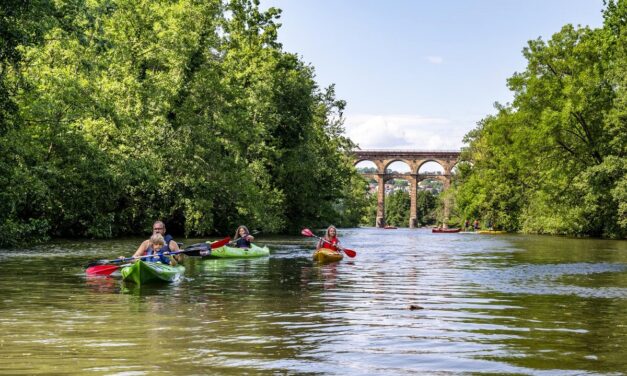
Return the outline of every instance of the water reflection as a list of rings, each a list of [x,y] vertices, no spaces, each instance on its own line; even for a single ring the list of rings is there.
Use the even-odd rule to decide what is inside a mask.
[[[376,375],[496,373],[549,375],[622,374],[627,367],[627,272],[627,242],[509,235],[432,234],[425,230],[402,230],[353,229],[340,231],[343,242],[358,252],[357,258],[320,266],[311,262],[312,244],[307,238],[267,238],[272,255],[257,259],[213,260],[187,259],[185,277],[173,284],[137,286],[113,278],[84,276],[83,267],[89,260],[110,258],[131,252],[140,240],[61,242],[50,247],[0,252],[0,286],[3,292],[0,307],[0,373],[191,374],[347,374]],[[164,355],[164,349],[176,349],[173,356]],[[425,309],[410,310],[412,304]]]

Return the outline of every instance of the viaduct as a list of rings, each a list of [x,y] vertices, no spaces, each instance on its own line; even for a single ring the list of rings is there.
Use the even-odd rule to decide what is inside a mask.
[[[445,189],[450,186],[452,170],[459,160],[460,151],[428,151],[406,150],[356,150],[351,153],[355,165],[363,161],[370,161],[374,163],[377,171],[371,174],[362,174],[366,178],[377,180],[378,187],[377,196],[377,206],[376,227],[385,227],[385,182],[391,179],[406,179],[410,185],[410,196],[411,200],[409,225],[410,229],[416,227],[417,219],[416,192],[419,181],[427,179],[436,179],[442,181]],[[444,174],[419,174],[420,167],[426,162],[435,162],[442,166]],[[405,162],[411,170],[407,173],[393,173],[387,171],[388,166],[395,161]],[[449,209],[445,201],[444,213],[447,218]]]

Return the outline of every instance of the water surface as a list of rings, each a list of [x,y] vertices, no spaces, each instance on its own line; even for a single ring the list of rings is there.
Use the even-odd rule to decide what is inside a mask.
[[[312,375],[505,374],[554,375],[622,375],[627,369],[627,242],[540,236],[453,234],[432,234],[425,230],[346,229],[338,231],[344,245],[358,252],[358,257],[327,265],[315,265],[310,259],[314,242],[309,238],[257,236],[258,243],[271,247],[271,257],[241,260],[185,260],[186,272],[182,280],[170,285],[136,287],[111,278],[87,278],[82,271],[86,261],[131,254],[142,239],[99,241],[62,241],[30,249],[0,250],[0,374],[81,374],[124,375],[165,374],[287,374]]]

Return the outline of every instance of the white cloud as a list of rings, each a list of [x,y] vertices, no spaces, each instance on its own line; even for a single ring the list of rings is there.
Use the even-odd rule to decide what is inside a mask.
[[[433,64],[442,64],[443,62],[443,58],[440,56],[427,56],[426,58],[428,62],[432,63]]]
[[[462,139],[471,127],[466,124],[453,124],[452,120],[441,118],[430,118],[417,115],[378,115],[359,114],[355,115],[347,115],[345,124],[346,134],[362,149],[399,149],[422,150],[457,150],[463,145]]]

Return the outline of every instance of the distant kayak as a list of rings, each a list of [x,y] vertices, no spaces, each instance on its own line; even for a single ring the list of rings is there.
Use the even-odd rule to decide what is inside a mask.
[[[461,231],[461,229],[460,228],[444,229],[433,228],[432,231],[432,233],[457,233]]]
[[[383,229],[397,229],[397,227],[395,226],[391,226],[387,225],[383,227],[385,228]]]
[[[343,259],[343,254],[337,251],[332,250],[327,248],[319,248],[314,252],[313,256],[313,260],[323,263],[339,261]]]
[[[174,282],[185,271],[185,267],[181,265],[173,266],[168,265],[158,262],[148,262],[140,260],[121,269],[122,280],[134,282],[138,285],[149,283],[164,282]]]
[[[219,248],[213,249],[211,251],[208,255],[202,257],[204,258],[244,258],[257,257],[268,256],[270,253],[268,246],[260,247],[252,243],[250,248],[244,248],[224,246]]]
[[[478,234],[506,234],[507,232],[508,231],[494,230],[479,230],[475,232]]]

